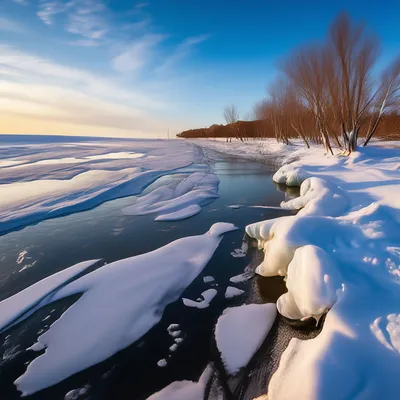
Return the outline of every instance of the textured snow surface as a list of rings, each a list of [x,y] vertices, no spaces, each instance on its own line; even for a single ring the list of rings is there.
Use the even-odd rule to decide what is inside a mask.
[[[182,238],[152,252],[110,263],[64,286],[52,296],[52,300],[60,299],[76,293],[84,293],[43,335],[39,336],[37,343],[32,346],[33,350],[47,349],[44,353],[31,362],[26,371],[15,383],[22,394],[27,395],[53,385],[78,372],[104,360],[133,343],[141,337],[161,319],[164,309],[168,304],[177,300],[183,291],[201,272],[218,246],[223,234],[237,228],[227,223],[216,223],[204,235]],[[169,328],[171,335],[177,333],[175,325]]]
[[[210,377],[212,372],[211,368],[207,367],[201,376],[198,382],[186,381],[177,381],[172,383],[160,391],[150,396],[147,400],[203,400],[206,385]]]
[[[153,140],[128,140],[122,141],[105,139],[86,143],[77,139],[76,143],[62,143],[20,144],[9,146],[0,146],[0,233],[14,229],[52,217],[89,209],[109,200],[125,196],[138,195],[148,186],[160,177],[171,174],[185,174],[175,188],[169,184],[159,187],[139,200],[137,205],[129,212],[134,214],[153,213],[160,213],[159,220],[170,220],[189,217],[200,211],[200,207],[218,197],[218,180],[209,167],[204,163],[201,148],[189,142]]]
[[[139,198],[134,205],[124,208],[123,213],[127,215],[135,215],[158,214],[155,220],[162,221],[169,221],[187,218],[201,212],[201,206],[206,204],[218,197],[218,191],[219,179],[212,173],[195,172],[177,183],[176,182],[155,189],[150,193]]]
[[[276,308],[275,304],[269,303],[267,304],[255,304],[243,305],[239,307],[227,308],[219,318],[215,330],[215,334],[216,342],[226,369],[229,374],[233,375],[237,373],[242,367],[246,366],[261,345],[268,334],[273,324],[276,317]]]
[[[328,310],[321,334],[315,338],[305,341],[293,338],[283,354],[278,369],[271,379],[268,389],[268,399],[273,400],[300,398],[309,399],[357,399],[394,398],[398,392],[397,380],[400,373],[400,212],[400,149],[367,146],[347,157],[324,155],[322,149],[300,150],[289,157],[286,164],[273,176],[276,183],[301,184],[300,197],[282,204],[283,208],[300,209],[298,215],[278,218],[249,225],[245,232],[257,239],[259,248],[264,250],[264,260],[255,272],[266,276],[281,275],[286,277],[288,292],[279,298],[277,305],[279,312],[292,319],[302,319],[313,316],[317,319]]]

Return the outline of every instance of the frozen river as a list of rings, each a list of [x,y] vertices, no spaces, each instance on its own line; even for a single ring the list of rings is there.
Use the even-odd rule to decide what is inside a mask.
[[[74,375],[52,387],[36,393],[30,398],[45,399],[64,399],[67,393],[76,388],[83,388],[77,398],[107,399],[112,398],[127,398],[141,400],[173,381],[187,379],[197,380],[210,358],[210,340],[216,320],[226,307],[243,303],[249,289],[249,283],[232,284],[230,278],[242,273],[250,261],[248,256],[236,258],[230,254],[241,247],[245,224],[288,214],[284,211],[272,208],[254,208],[249,206],[279,206],[286,194],[270,179],[273,172],[264,164],[234,158],[187,143],[167,141],[168,150],[163,153],[163,142],[155,141],[157,148],[147,142],[133,144],[137,151],[130,149],[131,143],[112,142],[107,149],[111,154],[120,153],[116,164],[115,155],[108,159],[102,155],[107,141],[86,146],[89,150],[69,151],[62,161],[68,168],[46,161],[49,157],[37,152],[28,162],[40,170],[15,169],[28,154],[28,150],[21,156],[21,150],[13,158],[12,175],[1,169],[0,175],[7,184],[58,179],[68,173],[69,178],[98,169],[100,160],[105,163],[101,169],[111,171],[134,168],[142,174],[157,171],[152,177],[141,181],[143,192],[135,187],[130,176],[122,192],[89,204],[86,211],[75,202],[73,206],[53,218],[41,218],[24,223],[0,237],[0,300],[5,299],[48,276],[85,260],[103,259],[109,263],[155,250],[179,238],[205,234],[215,222],[228,222],[234,224],[238,230],[227,233],[200,275],[185,289],[180,298],[167,306],[160,321],[137,341],[104,361]],[[0,335],[0,392],[5,399],[18,399],[19,394],[13,383],[26,370],[26,365],[38,355],[27,349],[34,343],[39,335],[48,329],[77,297],[60,300],[41,309],[24,321]],[[199,213],[185,220],[155,221],[160,203],[151,203],[150,213],[124,212],[142,200],[130,193],[146,199],[166,188],[175,188],[191,174],[207,174],[207,185],[214,182],[208,175],[218,177],[217,196],[212,195],[214,187],[206,186],[201,195],[191,196],[198,186],[192,187],[182,194],[201,209]],[[186,307],[181,298],[197,300],[204,291],[213,289],[218,293],[207,308]],[[162,201],[168,203],[167,212],[177,212],[173,205],[181,204],[181,196],[171,195]],[[163,157],[171,164],[150,169],[152,156],[149,147],[156,157]],[[224,295],[228,286],[234,286],[246,293],[228,300]],[[168,328],[172,324],[179,324],[179,342],[175,341]],[[28,206],[42,201],[41,208],[54,206],[38,196]],[[65,204],[64,187],[55,196]],[[61,143],[68,149],[77,147],[74,143]],[[180,159],[172,154],[179,145]]]

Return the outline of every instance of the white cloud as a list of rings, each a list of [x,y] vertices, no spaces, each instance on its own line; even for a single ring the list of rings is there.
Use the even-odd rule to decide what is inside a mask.
[[[54,1],[48,1],[42,2],[39,6],[39,12],[38,10],[37,15],[45,24],[49,25],[53,24],[53,19],[55,15],[65,12],[67,8],[67,6],[61,1],[56,1],[58,0]]]
[[[14,2],[21,5],[27,5],[29,4],[27,0],[13,0],[13,2]]]
[[[142,67],[148,63],[152,56],[152,52],[155,46],[165,39],[164,35],[149,34],[142,37],[142,38],[134,42],[126,49],[112,60],[112,65],[114,69],[118,72],[125,73],[130,73],[138,70]]]
[[[74,34],[80,35],[86,38],[94,40],[102,38],[106,34],[108,30],[105,22],[100,16],[89,13],[81,13],[77,12],[69,15],[69,20],[67,26],[67,31]]]
[[[18,23],[10,19],[2,17],[0,17],[0,31],[5,31],[15,33],[22,33],[24,32],[24,28]]]
[[[146,115],[162,108],[164,104],[139,90],[131,91],[123,88],[111,81],[84,70],[72,68],[54,63],[47,60],[23,53],[6,46],[0,46],[0,91],[2,95],[0,99],[0,114],[17,114],[25,117],[48,121],[56,121],[64,123],[96,127],[103,129],[107,127],[122,130],[134,130],[144,133],[156,133],[166,125]]]

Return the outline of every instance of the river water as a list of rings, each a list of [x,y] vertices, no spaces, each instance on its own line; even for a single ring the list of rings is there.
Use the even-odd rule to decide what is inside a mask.
[[[284,210],[247,207],[257,205],[278,206],[288,193],[272,182],[273,166],[230,157],[210,150],[204,149],[205,155],[220,180],[219,193],[220,197],[205,207],[200,214],[186,220],[171,222],[154,222],[154,216],[127,216],[120,213],[123,208],[132,204],[132,197],[114,200],[103,204],[91,210],[44,221],[0,237],[0,300],[6,298],[45,277],[81,261],[102,258],[109,262],[154,250],[178,238],[205,233],[215,222],[231,222],[240,229],[226,235],[202,274],[186,289],[182,296],[195,299],[212,284],[203,282],[203,277],[209,275],[214,277],[218,294],[207,309],[187,308],[180,300],[167,306],[161,321],[137,342],[107,360],[76,375],[53,387],[31,396],[32,399],[64,399],[67,392],[77,388],[85,388],[78,399],[128,399],[141,400],[175,380],[197,380],[210,358],[210,345],[214,326],[218,317],[226,307],[243,303],[251,291],[252,283],[234,285],[247,291],[246,295],[232,299],[224,299],[225,288],[230,285],[229,278],[242,273],[251,260],[248,256],[240,258],[232,257],[231,252],[241,246],[246,224],[289,214]],[[20,398],[13,384],[14,380],[24,372],[27,363],[35,357],[35,353],[25,350],[35,342],[39,332],[45,331],[75,299],[66,299],[40,310],[27,320],[0,336],[0,398],[8,400]],[[182,331],[183,342],[176,352],[171,353],[168,349],[174,343],[166,328],[172,323],[179,324]],[[146,189],[146,193],[156,186],[180,177],[175,174],[161,178]],[[158,360],[166,358],[169,364],[163,368],[157,365]],[[242,205],[231,209],[230,205]]]

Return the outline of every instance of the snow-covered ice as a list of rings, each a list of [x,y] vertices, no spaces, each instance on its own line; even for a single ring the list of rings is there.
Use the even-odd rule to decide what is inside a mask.
[[[226,369],[229,374],[234,375],[243,367],[247,365],[268,334],[273,324],[276,317],[276,308],[275,304],[269,303],[267,304],[255,304],[243,305],[238,307],[228,308],[224,311],[223,315],[219,317],[215,330],[215,334],[216,342]]]
[[[243,242],[241,248],[239,249],[234,249],[234,251],[230,253],[234,258],[238,258],[245,257],[247,253],[248,249],[248,244],[247,242]]]
[[[212,373],[212,369],[209,367],[207,367],[201,376],[198,382],[186,381],[177,381],[172,383],[160,391],[150,396],[147,400],[203,400],[205,388],[208,381]]]
[[[77,139],[76,143],[65,144],[61,143],[29,144],[11,146],[5,151],[0,151],[0,234],[15,229],[46,219],[92,208],[106,201],[125,196],[138,195],[155,180],[166,175],[175,174],[185,174],[176,188],[166,185],[139,199],[138,204],[124,211],[134,214],[155,212],[159,214],[158,220],[171,220],[185,218],[200,212],[201,206],[218,197],[218,179],[212,172],[210,167],[204,163],[201,149],[193,143],[181,141],[139,140],[105,140],[86,143]]]
[[[162,359],[157,362],[157,366],[163,368],[167,366],[168,364],[167,360],[166,359]]]
[[[225,298],[228,299],[236,297],[241,295],[245,292],[243,290],[230,286],[228,286],[225,292]]]
[[[110,263],[64,286],[51,295],[53,301],[78,293],[84,294],[53,324],[47,332],[40,336],[31,349],[36,350],[47,349],[44,353],[32,361],[23,375],[16,380],[15,384],[24,395],[28,395],[55,384],[78,372],[104,360],[133,343],[141,337],[161,319],[165,307],[170,303],[176,301],[184,290],[201,272],[218,246],[223,234],[236,229],[231,223],[217,223],[212,226],[208,232],[203,235],[182,238],[152,252]],[[170,334],[178,332],[172,329]],[[15,309],[19,304],[12,304]]]
[[[201,294],[203,300],[199,301],[194,301],[186,298],[182,298],[182,300],[185,306],[190,307],[201,309],[207,308],[210,304],[211,302],[217,294],[217,290],[215,289],[208,289]]]
[[[235,283],[240,283],[245,282],[251,278],[252,278],[253,274],[246,272],[243,273],[230,278],[230,282]]]
[[[214,277],[210,276],[207,276],[203,277],[203,282],[205,283],[209,283],[214,282],[215,278],[214,280]]]
[[[78,275],[101,261],[99,260],[92,260],[79,263],[66,269],[52,275],[30,286],[24,290],[0,302],[0,331],[11,326],[22,317],[26,318],[36,310],[53,301],[52,296],[56,291]]]
[[[400,288],[399,284],[400,256],[393,248],[398,248],[400,233],[400,149],[369,146],[347,156],[324,155],[322,149],[299,150],[287,158],[287,163],[273,176],[276,182],[291,185],[300,184],[300,197],[283,203],[283,208],[300,210],[298,214],[252,224],[246,227],[246,232],[258,241],[259,248],[264,250],[264,260],[255,272],[265,276],[281,275],[286,277],[288,292],[278,299],[277,307],[282,314],[293,319],[303,319],[314,316],[317,320],[322,313],[327,312],[322,331],[316,338],[309,340],[292,339],[284,353],[266,391],[270,400],[299,398],[312,399],[362,399],[391,398],[398,392],[397,377],[400,372],[399,340]]]
[[[201,206],[206,205],[216,198],[218,198],[218,190],[219,180],[213,172],[195,172],[179,181],[155,189],[149,193],[137,199],[135,204],[123,209],[123,213],[127,215],[138,215],[157,214],[156,221],[170,221],[187,218],[201,212]]]

